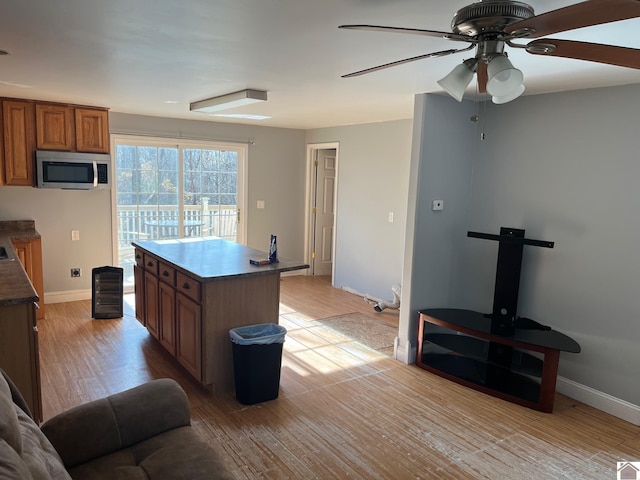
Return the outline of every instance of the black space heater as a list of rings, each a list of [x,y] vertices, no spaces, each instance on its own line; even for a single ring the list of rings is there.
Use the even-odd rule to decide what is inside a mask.
[[[123,317],[123,268],[107,266],[92,268],[92,318],[97,319],[106,319]]]

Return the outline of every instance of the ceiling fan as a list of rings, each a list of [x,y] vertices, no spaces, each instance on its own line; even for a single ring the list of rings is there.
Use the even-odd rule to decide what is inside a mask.
[[[640,17],[640,0],[592,0],[586,1],[538,15],[530,5],[522,2],[506,0],[484,0],[464,7],[456,12],[451,23],[451,32],[372,25],[342,25],[338,28],[372,31],[404,33],[443,38],[448,40],[470,43],[463,48],[451,49],[429,53],[385,64],[344,75],[343,78],[353,77],[426,58],[443,56],[475,49],[475,55],[465,60],[437,83],[460,102],[467,87],[476,72],[479,92],[491,94],[493,103],[506,103],[520,96],[524,92],[523,73],[513,66],[507,57],[505,46],[523,49],[529,53],[583,60],[631,68],[640,69],[640,49],[629,48],[609,45],[547,38],[539,38],[559,32]],[[525,44],[513,42],[520,39],[536,39]]]

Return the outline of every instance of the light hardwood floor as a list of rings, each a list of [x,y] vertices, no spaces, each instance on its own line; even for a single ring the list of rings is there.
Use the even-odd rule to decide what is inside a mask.
[[[359,297],[330,287],[326,278],[293,276],[282,278],[280,321],[288,330],[284,348],[279,399],[248,407],[237,403],[233,395],[212,396],[191,381],[131,315],[113,320],[92,320],[90,300],[50,305],[46,319],[39,322],[44,412],[45,419],[69,407],[161,377],[173,377],[185,388],[192,405],[192,421],[196,430],[218,449],[237,479],[459,479],[466,478],[507,479],[616,479],[616,461],[640,461],[640,428],[558,394],[553,414],[544,414],[475,392],[367,349],[326,329],[313,320],[358,310],[397,326],[397,311],[376,312]]]

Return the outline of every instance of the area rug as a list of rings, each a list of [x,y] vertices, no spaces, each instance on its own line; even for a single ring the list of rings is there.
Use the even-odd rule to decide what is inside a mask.
[[[376,350],[388,356],[393,354],[393,350],[394,340],[397,335],[397,328],[388,325],[382,321],[368,315],[357,312],[350,313],[316,320],[322,325],[344,336],[364,345],[369,348]]]

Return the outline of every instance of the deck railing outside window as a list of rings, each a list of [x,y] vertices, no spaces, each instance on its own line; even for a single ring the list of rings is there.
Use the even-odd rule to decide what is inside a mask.
[[[134,250],[130,242],[137,240],[157,240],[187,237],[216,236],[234,242],[237,238],[238,210],[236,205],[219,205],[211,206],[205,201],[203,205],[183,206],[183,235],[179,231],[179,211],[176,205],[130,206],[117,206],[118,233],[119,265],[125,269],[125,283],[131,283],[133,278]]]

